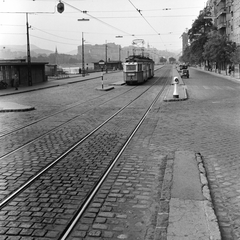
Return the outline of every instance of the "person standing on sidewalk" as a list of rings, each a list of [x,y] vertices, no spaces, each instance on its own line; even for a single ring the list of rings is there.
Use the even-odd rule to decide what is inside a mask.
[[[232,67],[233,66],[229,65],[229,72],[228,70],[229,75],[231,75]]]
[[[18,90],[19,84],[19,77],[17,72],[15,72],[14,77],[14,84],[15,90]]]

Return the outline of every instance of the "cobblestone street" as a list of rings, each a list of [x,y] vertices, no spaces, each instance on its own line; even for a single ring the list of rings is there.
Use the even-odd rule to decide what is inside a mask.
[[[163,95],[158,99],[140,128],[101,187],[97,195],[91,203],[84,215],[68,239],[74,240],[119,239],[159,240],[156,236],[156,231],[161,240],[166,240],[168,220],[164,214],[170,210],[167,202],[170,198],[171,177],[173,173],[174,155],[176,151],[189,151],[201,154],[206,168],[215,210],[219,223],[223,240],[236,240],[240,238],[240,186],[239,182],[240,166],[239,158],[240,154],[240,127],[239,84],[190,69],[190,79],[184,80],[188,90],[189,99],[185,101],[171,102],[163,102]],[[64,169],[56,164],[57,170],[53,169],[12,203],[6,206],[0,214],[2,230],[1,234],[7,233],[13,237],[3,237],[4,240],[17,239],[26,239],[33,240],[35,235],[44,240],[58,239],[58,232],[67,222],[73,212],[74,204],[84,198],[84,191],[89,189],[93,181],[101,174],[100,170],[107,164],[108,157],[116,154],[118,146],[130,130],[129,122],[134,125],[135,118],[141,116],[141,112],[144,107],[161,88],[161,84],[152,90],[152,94],[147,95],[138,103],[134,103],[112,123],[97,135],[92,136],[93,145],[83,144],[83,149],[75,152],[73,166],[66,162]],[[2,177],[13,183],[17,178],[24,180],[24,175],[29,176],[33,170],[38,171],[44,163],[59,155],[58,151],[66,149],[71,142],[82,136],[96,124],[106,119],[108,115],[137,94],[138,89],[146,88],[146,84],[121,97],[116,101],[110,101],[98,109],[83,115],[80,119],[76,119],[65,127],[53,134],[51,139],[46,138],[32,147],[30,146],[25,154],[26,162],[21,163],[22,155],[14,154],[7,161],[3,161],[2,169],[8,170],[2,173]],[[107,95],[92,90],[93,85],[89,86],[89,92],[82,90],[83,98],[78,98],[76,89],[67,101],[68,107],[80,103],[66,114],[60,114],[50,120],[45,120],[47,129],[42,122],[33,132],[34,127],[30,126],[29,130],[16,132],[2,144],[2,153],[27,140],[36,137],[43,132],[82,113],[96,104],[105,102],[112,97],[123,94],[124,88],[118,88]],[[43,113],[56,112],[67,107],[59,100],[60,94],[55,98],[49,95],[49,106],[45,106],[40,100],[37,104],[39,110],[35,112],[13,114],[9,113],[2,115],[1,122],[6,124],[6,133],[16,124],[23,125],[25,118],[29,121],[41,119]],[[13,186],[2,183],[0,190],[7,195]],[[79,167],[78,158],[85,159],[86,164],[92,161],[93,166]],[[170,68],[166,68],[161,81],[168,76]],[[23,103],[30,100],[21,96],[19,101]],[[58,202],[58,195],[63,199],[64,206]],[[105,152],[100,156],[97,150],[103,148]],[[42,163],[35,155],[46,158]],[[15,162],[17,171],[10,171]],[[19,124],[16,118],[23,116]],[[63,188],[60,182],[65,183],[67,188]],[[74,176],[74,172],[78,173],[79,179]],[[20,233],[27,238],[17,237]],[[66,216],[60,219],[64,210]],[[83,185],[81,192],[76,189]],[[51,194],[51,199],[47,193],[47,188]],[[63,94],[65,87],[59,89]],[[96,168],[96,161],[101,167]],[[56,187],[60,188],[55,195]],[[51,227],[54,221],[55,230]],[[106,137],[109,144],[104,143]],[[27,212],[21,212],[25,207]],[[17,100],[17,95],[12,98]],[[95,95],[90,97],[90,93]],[[24,174],[19,174],[24,170]]]
[[[194,151],[201,154],[204,158],[204,162],[207,169],[208,177],[217,217],[218,217],[223,239],[240,239],[240,213],[239,209],[240,203],[240,185],[239,181],[240,169],[240,98],[239,96],[240,88],[239,84],[232,82],[227,83],[222,80],[206,74],[201,74],[193,70],[192,79],[184,80],[188,87],[189,100],[185,102],[170,103],[166,103],[159,109],[154,109],[159,112],[159,120],[151,141],[154,144],[158,143],[161,148],[161,153],[175,151],[181,149]],[[203,79],[199,80],[199,75]],[[193,79],[198,78],[198,80]]]

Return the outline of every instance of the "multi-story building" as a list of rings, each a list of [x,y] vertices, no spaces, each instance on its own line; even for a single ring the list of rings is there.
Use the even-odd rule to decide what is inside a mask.
[[[234,0],[233,9],[233,34],[232,41],[236,42],[239,46],[240,44],[240,0]]]
[[[207,2],[207,6],[209,6],[211,10],[211,15],[213,18],[214,25],[216,26],[219,32],[220,33],[227,36],[229,40],[233,41],[239,44],[240,44],[240,26],[239,28],[240,22],[240,0],[210,0]]]

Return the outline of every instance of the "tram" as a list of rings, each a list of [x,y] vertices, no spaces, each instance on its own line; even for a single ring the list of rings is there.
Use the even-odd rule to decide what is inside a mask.
[[[124,82],[127,84],[137,84],[142,83],[146,81],[154,76],[154,61],[151,59],[150,58],[138,55],[133,55],[135,56],[130,56],[127,58],[125,63],[123,63],[123,72]]]

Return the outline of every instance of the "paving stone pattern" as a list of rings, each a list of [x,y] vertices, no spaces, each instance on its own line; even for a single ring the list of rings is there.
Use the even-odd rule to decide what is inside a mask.
[[[75,213],[88,192],[102,174],[106,167],[119,150],[120,145],[124,143],[136,124],[142,116],[148,105],[147,99],[153,99],[157,92],[156,88],[153,88],[153,93],[140,98],[141,103],[138,103],[139,107],[135,108],[130,107],[125,113],[120,113],[118,117],[104,127],[93,135],[90,140],[85,142],[49,171],[41,177],[29,188],[25,190],[15,199],[4,207],[0,213],[1,239],[36,239],[58,239],[61,232]],[[94,124],[99,121],[97,115],[101,120],[109,114],[110,111],[116,110],[114,107],[110,108],[105,106],[96,113],[89,115],[82,120],[71,124],[68,128],[59,129],[56,133],[30,147],[12,161],[13,164],[18,160],[23,159],[30,164],[29,173],[35,172],[41,168],[41,164],[38,160],[42,160],[42,164],[46,163],[58,155],[58,149],[63,149],[68,141],[72,142],[72,138],[76,136],[80,137],[85,128],[90,128],[89,125]],[[35,161],[26,161],[27,155],[32,160],[36,149],[38,153],[38,159]],[[146,196],[147,190],[144,196],[139,198],[145,201],[150,198]],[[137,171],[145,175],[140,167]],[[99,234],[94,229],[91,234]],[[134,97],[132,93],[128,100]],[[11,189],[9,181],[7,188]],[[148,182],[150,183],[151,171]],[[114,196],[110,201],[114,202]],[[108,237],[112,233],[106,233]],[[16,184],[18,179],[14,179]],[[22,172],[20,168],[19,175]],[[102,217],[106,216],[104,212]],[[160,83],[159,89],[162,87]],[[17,165],[12,167],[17,168]],[[7,162],[5,168],[7,169]]]
[[[133,93],[129,92],[117,99],[108,102],[108,103],[84,114],[84,116],[75,119],[69,123],[45,136],[37,141],[30,144],[18,151],[5,158],[2,159],[0,169],[0,180],[1,184],[0,189],[0,200],[4,199],[7,196],[13,191],[20,186],[38,172],[45,166],[54,160],[97,126],[113,114],[113,113],[121,108],[123,104],[128,102],[144,90],[147,86],[142,89],[139,89]],[[51,128],[60,121],[55,122],[55,116],[52,121],[49,119],[43,123],[39,123],[34,126],[21,130],[8,137],[4,138],[5,142],[3,140],[3,147],[6,147],[6,151],[10,147],[15,147],[14,142],[17,146],[22,143],[23,139],[31,139],[35,136],[36,137],[47,129]],[[30,131],[35,128],[38,130],[33,131],[33,136]],[[67,120],[65,116],[64,121]]]
[[[167,232],[169,205],[173,160],[173,153],[178,150],[185,150],[194,151],[202,154],[206,168],[215,210],[219,223],[223,240],[235,240],[240,239],[240,207],[239,163],[240,150],[239,105],[238,88],[232,88],[220,87],[226,91],[235,91],[235,95],[229,92],[224,96],[216,93],[214,88],[209,87],[215,97],[211,100],[208,93],[199,94],[199,88],[189,86],[188,91],[191,98],[185,102],[165,103],[157,102],[154,108],[134,139],[123,154],[114,169],[85,214],[68,239],[74,240],[111,239],[146,239],[163,240],[167,239]],[[197,100],[194,96],[199,96]]]

